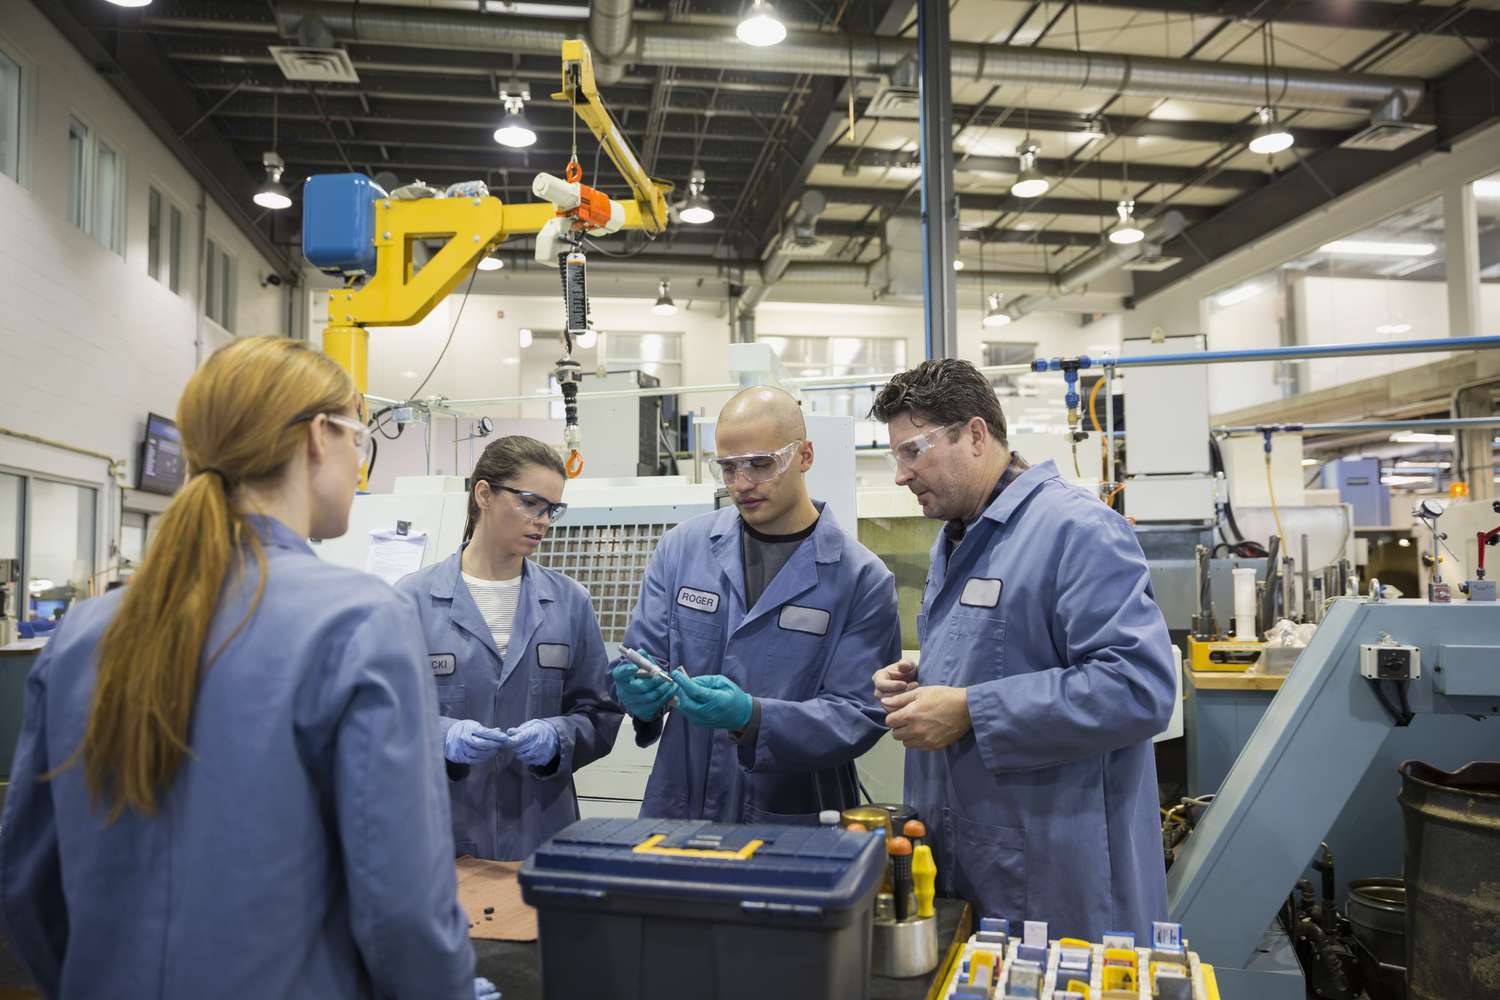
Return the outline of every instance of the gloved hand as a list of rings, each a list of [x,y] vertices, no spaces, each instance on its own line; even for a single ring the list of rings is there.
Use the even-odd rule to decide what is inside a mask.
[[[542,719],[533,719],[507,731],[504,735],[509,739],[516,758],[528,766],[541,767],[546,766],[557,756],[559,749],[559,735],[552,724]]]
[[[669,678],[654,676],[636,677],[637,666],[626,660],[622,660],[611,670],[619,703],[632,717],[644,722],[649,722],[659,717],[677,694],[677,685]]]
[[[510,746],[510,738],[501,730],[485,727],[473,719],[462,719],[452,724],[445,735],[444,746],[445,755],[450,762],[461,764],[473,764],[489,759]]]
[[[713,674],[692,678],[679,668],[671,674],[678,688],[677,710],[687,717],[694,724],[708,728],[743,730],[750,722],[753,712],[753,699],[731,680],[721,675]]]
[[[475,1000],[502,1000],[501,993],[492,982],[485,978],[477,977],[474,981],[474,992]]]

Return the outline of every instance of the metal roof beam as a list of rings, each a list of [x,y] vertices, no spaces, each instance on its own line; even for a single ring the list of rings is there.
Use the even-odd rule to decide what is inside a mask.
[[[1259,20],[1268,19],[1277,24],[1300,24],[1422,34],[1460,34],[1489,38],[1500,36],[1500,13],[1493,11],[1431,6],[1349,0],[1331,3],[1326,0],[1289,0],[1268,4],[1263,0],[1083,0],[1084,6],[1173,13],[1203,17],[1227,17]]]
[[[1037,199],[1019,199],[1008,194],[984,194],[959,191],[958,196],[960,210],[1114,217],[1116,210],[1116,201],[1043,196]],[[830,204],[855,205],[870,205],[883,208],[915,207],[916,201],[901,189],[840,186],[823,186],[818,189]],[[1203,218],[1216,210],[1210,207],[1170,205],[1172,209],[1192,218]],[[1138,203],[1135,211],[1139,218],[1151,217],[1169,206]]]

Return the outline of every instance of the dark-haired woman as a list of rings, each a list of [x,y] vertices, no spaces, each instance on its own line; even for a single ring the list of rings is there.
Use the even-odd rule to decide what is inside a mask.
[[[415,599],[438,695],[442,748],[449,768],[455,854],[498,860],[523,860],[545,839],[579,818],[572,774],[610,751],[623,715],[613,698],[601,634],[588,592],[579,584],[528,559],[564,511],[565,466],[552,447],[529,437],[509,435],[485,447],[472,474],[464,545],[448,559],[402,579],[396,588]]]
[[[459,1000],[498,997],[488,981],[472,979],[474,960],[446,841],[449,824],[443,768],[431,752],[436,707],[410,605],[370,576],[318,560],[305,539],[344,534],[368,434],[355,384],[333,361],[299,341],[260,337],[238,340],[216,352],[186,385],[177,413],[190,476],[163,516],[159,533],[130,586],[74,608],[42,653],[27,682],[25,722],[14,759],[0,842],[0,888],[8,940],[47,997],[150,997],[168,1000],[365,997]]]

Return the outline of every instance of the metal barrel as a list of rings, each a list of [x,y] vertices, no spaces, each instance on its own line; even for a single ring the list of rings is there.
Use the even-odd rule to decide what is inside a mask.
[[[1475,762],[1451,773],[1418,761],[1407,761],[1399,768],[1404,782],[1399,796],[1405,825],[1406,941],[1408,997],[1412,1000],[1452,1000],[1459,997],[1500,997],[1500,762]]]
[[[1366,992],[1371,1000],[1406,1000],[1406,891],[1404,882],[1400,878],[1372,877],[1349,882],[1346,912],[1357,947],[1356,953]]]

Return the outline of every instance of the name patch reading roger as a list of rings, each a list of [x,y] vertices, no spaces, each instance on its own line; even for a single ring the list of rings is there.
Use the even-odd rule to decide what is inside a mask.
[[[682,586],[677,593],[677,603],[681,606],[712,614],[717,611],[720,601],[720,596],[715,593],[698,590]]]

